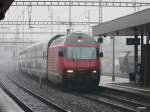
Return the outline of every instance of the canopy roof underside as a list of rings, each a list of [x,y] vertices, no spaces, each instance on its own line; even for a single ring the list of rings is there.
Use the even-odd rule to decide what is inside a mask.
[[[137,35],[141,35],[141,31],[142,29],[145,36],[148,29],[150,29],[150,25],[149,27],[150,21],[150,9],[145,9],[145,10],[137,12],[133,14],[126,16],[107,22],[94,26],[92,30],[93,30],[93,35],[98,36],[102,35],[107,36],[133,36],[135,35],[135,31],[139,34]]]

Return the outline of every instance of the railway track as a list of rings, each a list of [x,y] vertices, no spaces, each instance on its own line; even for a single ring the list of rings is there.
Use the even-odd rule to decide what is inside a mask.
[[[111,93],[111,94],[120,96],[125,97],[127,97],[128,94],[128,99],[132,100],[131,99],[137,100],[144,103],[150,104],[150,95],[143,91],[142,92],[138,91],[133,90],[135,89],[131,90],[133,89],[129,89],[122,87],[118,87],[110,86],[110,87],[105,85],[101,85],[98,89],[99,93],[102,93],[103,92],[107,94]]]
[[[32,109],[27,105],[20,100],[22,99],[19,99],[16,95],[12,93],[10,89],[5,86],[4,82],[0,81],[0,84],[2,88],[14,101],[26,112],[34,112],[33,109]]]
[[[129,100],[125,98],[115,97],[118,95],[119,97],[118,93],[116,96],[111,95],[111,92],[109,91],[107,96],[106,92],[101,91],[103,92],[96,91],[98,92],[87,93],[89,94],[85,93],[83,94],[78,92],[72,91],[66,91],[66,92],[75,96],[76,96],[81,99],[80,97],[82,97],[83,101],[85,99],[90,101],[92,102],[96,105],[97,104],[101,104],[106,106],[107,107],[111,107],[109,108],[120,110],[122,112],[148,112],[150,111],[149,109],[149,105],[144,103],[136,102],[138,101]],[[64,90],[62,90],[58,87],[59,88],[55,87],[53,87],[51,88],[57,89],[62,91]],[[14,83],[16,83],[15,81]]]
[[[133,108],[137,109],[135,108],[141,108],[150,109],[150,105],[146,103],[139,102],[135,100],[131,99],[130,100],[124,97],[121,97],[117,95],[107,94],[109,93],[103,93],[95,92],[96,95],[101,96],[105,98],[107,98],[119,101],[120,102],[130,105],[134,105],[135,106]]]
[[[131,101],[121,98],[112,97],[108,95],[99,95],[101,94],[97,95],[94,94],[90,95],[86,95],[82,96],[84,97],[91,100],[99,103],[103,103],[108,105],[113,106],[113,107],[126,112],[149,112],[150,110],[147,110],[147,105],[141,104],[140,103]]]
[[[69,110],[73,111],[74,112],[123,112],[118,110],[119,109],[111,108],[111,106],[107,107],[109,106],[95,102],[91,101],[88,99],[82,98],[76,95],[73,95],[75,94],[71,92],[74,92],[67,89],[62,88],[60,85],[57,85],[52,83],[48,81],[47,83],[46,80],[43,84],[43,90],[48,87],[51,89],[64,94],[68,94],[69,95],[65,97],[69,98],[66,100],[64,101],[68,102],[67,100],[71,98],[70,97],[71,95],[74,100],[73,101],[72,100],[70,104],[66,105],[67,103],[64,102],[64,107],[65,107],[69,108]],[[36,82],[35,79],[36,78],[31,77],[30,76],[28,80],[31,80],[32,78],[32,81]],[[82,103],[78,103],[79,98],[84,104],[85,101],[85,105],[82,105]],[[49,97],[47,96],[43,94],[43,96],[46,97],[44,98]],[[92,105],[88,106],[87,106],[90,101],[90,104]],[[64,96],[65,95],[62,95],[62,101]],[[31,88],[25,85],[23,86],[26,86],[27,88]],[[19,84],[20,82],[16,80]],[[13,79],[13,80],[15,79],[11,78],[9,79]],[[41,93],[39,92],[37,91],[37,93]],[[60,94],[58,93],[54,92],[57,94]],[[23,79],[18,79],[21,80]],[[75,97],[76,99],[73,98]],[[69,105],[70,107],[67,106]],[[37,86],[36,84],[35,86]],[[53,98],[53,95],[52,96]],[[93,105],[95,106],[92,106]],[[71,107],[71,110],[70,108]]]
[[[89,94],[91,95],[87,94],[89,95],[77,95],[82,97],[84,97],[82,98],[88,99],[95,102],[106,105],[110,106],[124,112],[138,112],[133,109],[127,107],[121,106],[123,105],[119,105],[117,104],[112,102],[112,100],[110,101],[109,99],[109,101],[103,98],[102,97],[98,99],[94,97],[92,96],[94,95]]]
[[[8,86],[8,82],[0,80],[0,84],[5,92],[22,108],[25,112],[72,112],[54,103],[49,101],[41,96],[33,92],[19,84],[14,81],[10,79],[9,80],[9,84]],[[11,83],[11,88],[10,86]]]
[[[150,105],[141,103],[137,101],[129,100],[125,98],[117,97],[115,95],[111,95],[111,93],[107,94],[105,93],[95,92],[88,94],[90,93],[86,94],[85,93],[83,94],[78,93],[74,92],[71,92],[74,94],[83,98],[88,99],[95,102],[102,104],[111,106],[111,107],[115,108],[124,112],[150,112]]]

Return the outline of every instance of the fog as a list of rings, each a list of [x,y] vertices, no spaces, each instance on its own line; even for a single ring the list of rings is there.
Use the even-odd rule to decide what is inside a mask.
[[[3,66],[8,66],[9,64],[9,70],[11,67],[11,70],[18,70],[18,65],[17,67],[18,59],[18,53],[23,49],[30,45],[28,44],[23,44],[25,45],[14,43],[12,45],[8,44],[1,44],[0,51],[0,65]],[[113,39],[109,37],[105,37],[103,41],[102,48],[103,53],[104,55],[102,59],[102,74],[105,75],[112,75],[113,67],[113,46],[112,41]],[[122,55],[122,53],[126,54],[128,50],[129,51],[133,51],[133,46],[127,46],[126,43],[126,38],[128,37],[115,37],[115,72],[116,76],[127,77],[128,77],[128,74],[126,72],[124,73],[120,70],[120,66],[119,57],[125,58],[123,57],[126,55]],[[5,69],[6,71],[8,70],[6,69]]]
[[[0,63],[6,62],[11,64],[13,59],[13,63],[17,63],[17,58],[19,51],[29,45],[25,42],[35,42],[49,38],[59,33],[66,33],[66,29],[70,26],[50,25],[38,25],[40,26],[34,25],[1,25],[0,41],[2,42],[6,41],[11,41],[12,43],[5,44],[0,43],[1,48],[0,49]],[[69,7],[19,7],[15,7],[11,6],[6,14],[4,21],[29,21],[29,18],[31,18],[31,21],[68,21],[69,11],[68,12]],[[98,22],[99,20],[99,11],[98,13],[99,8],[95,7],[72,7],[72,11],[71,18],[72,21],[82,21],[87,22],[89,21],[94,22]],[[106,37],[105,39],[104,37],[103,48],[104,56],[102,59],[103,64],[102,67],[103,74],[112,74],[112,53],[113,49],[112,44],[112,39],[109,38],[111,37]],[[126,41],[125,41],[127,37],[115,37],[115,73],[127,76],[126,72],[124,75],[120,70],[120,66],[118,58],[123,52],[132,51],[133,51],[133,46],[126,46]],[[102,16],[103,16],[103,22],[109,21],[113,19],[133,13],[134,13],[135,9],[133,8],[112,8],[104,7]],[[80,31],[92,34],[91,30],[93,25],[86,25],[84,26],[72,26],[72,31]],[[46,32],[48,33],[35,34],[29,33],[31,32],[35,32],[39,33],[42,32]],[[143,7],[142,8],[138,8],[135,10],[142,10],[149,7]],[[138,2],[147,2],[147,0],[136,0]],[[131,2],[136,1],[134,0],[123,0],[126,2]],[[109,1],[119,1],[124,2],[121,0],[106,0]],[[23,43],[20,44],[14,43],[18,41]]]

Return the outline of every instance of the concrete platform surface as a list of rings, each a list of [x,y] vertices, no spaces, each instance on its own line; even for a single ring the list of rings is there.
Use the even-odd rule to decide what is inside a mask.
[[[101,77],[100,84],[104,84],[117,83],[129,83],[129,80],[130,79],[126,78],[115,77],[115,81],[112,81],[112,76],[106,76],[102,75]]]
[[[150,87],[141,87],[140,85],[133,82],[130,82],[128,78],[125,78],[115,77],[115,81],[112,81],[112,76],[101,76],[101,80],[99,85],[102,86],[100,85],[108,86],[114,88],[116,88],[121,89],[121,88],[128,91],[143,92],[141,93],[149,94],[150,96]]]
[[[24,112],[11,98],[0,88],[0,112]]]

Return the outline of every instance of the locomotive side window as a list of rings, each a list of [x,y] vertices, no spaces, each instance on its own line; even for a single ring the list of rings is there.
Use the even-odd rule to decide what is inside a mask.
[[[59,51],[59,54],[57,54],[61,57],[64,57],[63,51]]]
[[[66,57],[66,48],[60,48],[58,55],[61,57]]]

